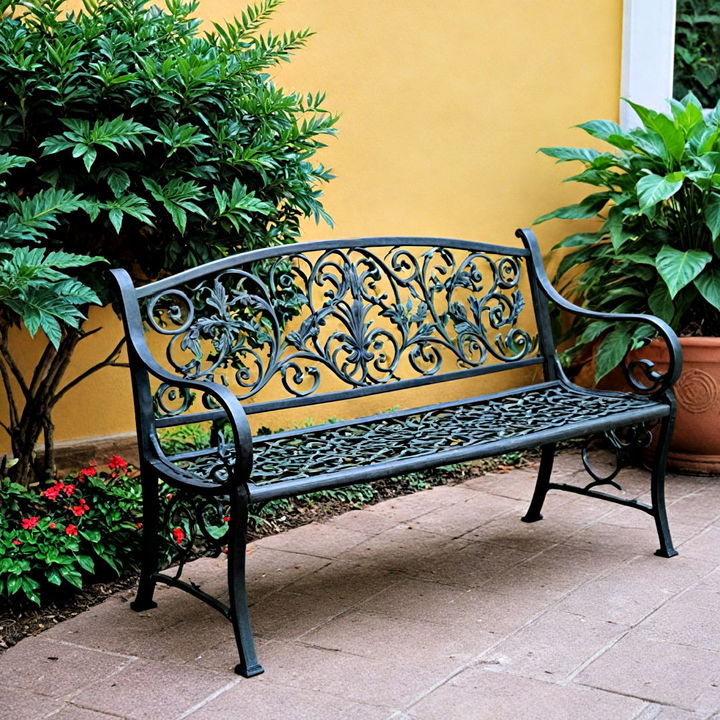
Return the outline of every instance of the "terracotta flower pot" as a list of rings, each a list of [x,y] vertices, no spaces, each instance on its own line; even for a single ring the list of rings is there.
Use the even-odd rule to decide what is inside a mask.
[[[682,337],[680,341],[684,358],[682,374],[675,388],[677,403],[677,418],[668,460],[668,467],[674,470],[694,474],[720,474],[720,338],[710,337]],[[642,351],[642,356],[652,361],[660,372],[667,370],[668,360],[664,343],[655,339]]]

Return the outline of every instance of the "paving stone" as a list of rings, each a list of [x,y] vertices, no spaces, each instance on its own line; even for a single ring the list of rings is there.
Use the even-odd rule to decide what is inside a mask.
[[[653,702],[675,706],[685,710],[707,713],[720,707],[720,654],[704,649],[646,639],[637,631],[633,631],[595,660],[575,678],[575,682],[614,692],[641,697]]]
[[[550,610],[500,643],[482,658],[482,663],[494,663],[501,671],[541,680],[557,682],[566,678],[610,643],[617,639],[628,630],[625,626],[554,610]]]
[[[328,520],[327,524],[362,533],[367,536],[370,536],[390,529],[398,523],[394,520],[389,518],[378,512],[371,512],[369,508],[362,510],[353,510],[334,517]]]
[[[26,689],[4,685],[5,677],[0,688],[0,716],[9,720],[38,720],[44,717],[63,706],[58,700],[47,696],[34,693]]]
[[[377,660],[324,649],[310,647],[299,643],[279,642],[268,647],[263,660],[266,673],[252,680],[254,682],[267,683],[271,686],[280,685],[321,692],[342,697],[352,702],[383,706],[395,710],[402,708],[443,678],[442,674],[433,673],[408,658],[399,663]]]
[[[595,720],[633,720],[646,704],[640,700],[573,685],[563,686],[491,671],[483,668],[470,668],[436,689],[407,711],[411,717],[420,720],[447,720],[451,718],[479,720],[514,720],[530,717],[558,720],[579,720],[586,717]]]
[[[663,558],[650,558],[650,562],[655,566],[649,571],[644,567],[645,563],[640,560],[623,565],[613,570],[605,576],[589,581],[570,593],[556,607],[562,611],[631,626],[635,625],[659,607],[670,600],[682,589],[696,582],[699,575],[692,571],[695,564],[685,559],[673,558],[676,572],[654,572],[662,562]],[[684,575],[685,581],[680,580]]]
[[[43,637],[27,638],[3,653],[0,657],[0,675],[3,684],[56,698],[61,698],[87,686],[101,677],[111,676],[133,662],[132,658],[88,649],[67,643],[59,642]]]
[[[492,473],[479,477],[473,478],[463,483],[464,487],[519,501],[530,502],[535,485],[537,470],[515,469],[506,473]]]
[[[461,585],[467,587],[479,586],[487,582],[492,578],[507,571],[530,557],[529,553],[495,544],[479,542],[464,543],[460,541],[454,541],[437,552],[414,558],[406,563],[403,572],[409,576],[444,583]]]
[[[143,660],[138,660],[112,677],[99,681],[88,687],[72,699],[74,703],[88,709],[122,716],[131,720],[154,720],[177,717],[211,695],[232,683],[239,682],[239,677],[225,673],[219,673],[193,666]]]
[[[512,513],[517,517],[520,513],[522,506],[518,501],[503,497],[475,493],[474,495],[460,502],[447,506],[437,508],[411,521],[413,527],[453,537],[460,537],[497,517]]]
[[[720,519],[720,497],[711,498],[707,491],[699,491],[688,494],[669,505],[668,510],[669,517],[681,524],[704,526]]]
[[[414,579],[403,579],[359,606],[366,612],[419,621],[439,622],[460,627],[474,633],[478,629],[486,631],[494,636],[503,635],[521,626],[546,607],[546,599],[524,594],[504,595],[488,592],[484,587],[474,588],[459,587]]]
[[[717,556],[720,549],[720,527],[715,526],[711,526],[682,543],[678,543],[677,548],[683,557],[695,557],[703,559],[709,559]]]
[[[286,591],[310,595],[317,598],[329,598],[354,604],[360,604],[400,581],[400,577],[388,570],[370,565],[362,565],[350,562],[335,561],[309,574],[286,586]]]
[[[431,558],[440,556],[449,549],[463,548],[468,543],[454,540],[447,536],[418,529],[408,525],[400,525],[369,538],[355,547],[341,554],[339,559],[344,561],[365,564],[369,566],[391,570],[405,570],[427,561]]]
[[[259,548],[280,550],[325,558],[334,558],[346,550],[356,546],[367,538],[366,534],[327,523],[311,523],[289,531],[266,537],[255,542],[254,546]]]
[[[328,564],[328,559],[257,546],[257,543],[251,543],[248,549],[246,564],[247,587],[250,603],[258,602],[269,594],[280,590],[302,577]],[[207,579],[203,586],[203,591],[220,598],[227,596],[227,578],[226,561],[224,557],[215,576]]]
[[[583,548],[570,545],[557,545],[531,556],[508,570],[489,579],[483,586],[487,591],[508,595],[530,595],[554,601],[582,584],[602,575],[625,561],[626,557],[608,549],[601,552],[587,550]]]
[[[383,501],[368,508],[368,512],[378,513],[390,519],[400,522],[408,521],[432,511],[433,509],[460,502],[471,497],[475,494],[472,489],[464,486],[439,486],[399,498],[394,498]]]
[[[670,600],[642,624],[643,637],[720,652],[720,634],[718,630],[720,614],[720,588],[701,586],[689,590]]]
[[[416,621],[358,611],[354,611],[343,615],[301,637],[302,641],[313,646],[376,659],[380,662],[391,662],[399,665],[411,658],[412,662],[426,669],[440,673],[449,673],[489,648],[497,638],[476,626],[460,627],[424,621]]]
[[[248,683],[241,682],[189,715],[187,720],[223,720],[246,717],[247,708],[259,708],[260,716],[271,720],[277,718],[286,718],[290,720],[317,720],[321,718],[342,718],[342,720],[386,720],[388,713],[387,709],[375,705],[361,704],[324,693],[252,681]]]
[[[353,606],[349,602],[325,597],[320,600],[308,595],[283,591],[269,595],[251,609],[251,620],[255,634],[266,639],[293,639],[326,622]]]
[[[525,509],[521,512],[513,513],[490,521],[462,536],[463,540],[479,541],[493,543],[531,553],[546,549],[564,540],[578,529],[577,525],[567,522],[554,520],[525,523],[520,519]]]
[[[69,703],[62,706],[59,712],[55,713],[48,717],[48,720],[117,720],[118,715],[111,715],[93,710],[86,709],[71,703]]]
[[[158,608],[138,613],[132,611],[128,602],[118,602],[113,598],[75,617],[56,626],[47,632],[47,637],[92,648],[134,656],[153,657],[153,650],[160,642],[157,638],[167,629],[182,622],[205,617],[210,613],[216,613],[195,599],[176,589],[158,589],[156,596]]]
[[[620,528],[614,524],[603,521],[594,523],[569,536],[564,542],[598,552],[604,552],[606,548],[611,548],[616,552],[623,552],[631,556],[639,554],[653,555],[658,546],[658,539],[654,522],[650,516],[642,513],[646,521],[644,527],[624,527]]]

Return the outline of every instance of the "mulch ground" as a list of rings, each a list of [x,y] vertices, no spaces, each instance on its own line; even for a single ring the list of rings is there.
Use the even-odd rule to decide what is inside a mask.
[[[106,579],[86,586],[83,590],[60,595],[39,608],[32,604],[0,601],[0,653],[26,637],[36,635],[58,623],[73,617],[101,602],[115,592],[132,587],[137,581],[137,569],[132,569],[118,578]],[[330,498],[314,504],[296,504],[279,516],[271,519],[248,533],[250,541],[337,515],[362,506],[349,504],[339,499]],[[507,471],[527,463],[531,456],[517,456],[512,457],[512,465],[504,458],[489,458],[474,465],[434,473],[425,477],[426,486],[459,484],[470,477],[490,472]],[[413,493],[424,488],[404,482],[401,477],[373,483],[374,498],[366,506],[391,498]]]

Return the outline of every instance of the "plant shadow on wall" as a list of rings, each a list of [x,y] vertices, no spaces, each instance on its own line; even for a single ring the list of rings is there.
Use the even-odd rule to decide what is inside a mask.
[[[13,463],[8,469],[13,479],[24,486],[49,476],[54,466],[52,411],[58,401],[89,374],[118,361],[121,345],[114,346],[102,361],[68,380],[64,376],[76,348],[93,333],[83,327],[88,305],[109,302],[101,263],[125,267],[138,278],[155,278],[245,249],[295,241],[304,216],[331,222],[322,205],[320,186],[333,176],[312,158],[327,135],[333,135],[337,118],[323,109],[324,95],[301,95],[276,88],[268,72],[304,45],[312,33],[306,30],[278,35],[260,31],[282,0],[265,0],[246,9],[239,18],[201,34],[194,1],[168,0],[164,11],[141,0],[86,0],[81,11],[66,14],[61,0],[30,0],[24,3],[0,1],[0,373],[10,412],[1,424],[10,437]],[[42,331],[49,341],[31,372],[25,376],[9,338],[10,327],[22,324],[32,336]],[[33,455],[41,436],[46,447],[42,464]]]
[[[677,389],[680,402],[676,437],[681,437],[683,423],[706,412],[717,421],[720,410],[716,400],[719,379],[714,376],[713,362],[720,354],[720,233],[720,105],[706,114],[696,97],[689,93],[682,101],[670,100],[670,113],[660,113],[630,102],[642,125],[629,131],[608,120],[595,120],[579,125],[585,132],[611,146],[606,151],[569,147],[541,148],[541,152],[562,162],[577,161],[584,165],[583,171],[566,179],[590,185],[598,189],[576,204],[559,208],[537,219],[537,223],[555,219],[601,219],[597,231],[574,233],[556,245],[555,250],[564,251],[555,278],[561,290],[575,296],[588,307],[606,312],[651,313],[665,320],[681,337],[687,365]],[[564,328],[563,339],[571,343],[562,357],[568,366],[581,366],[593,358],[596,382],[605,377],[622,361],[628,351],[642,347],[652,340],[645,327],[578,318]],[[710,344],[711,362],[687,369],[693,352]],[[720,463],[720,436],[705,454]],[[675,447],[675,468],[680,455],[693,455],[703,451]],[[689,431],[697,439],[710,438],[711,428]],[[687,469],[714,471],[711,464]],[[646,365],[634,368],[647,374],[653,371]],[[664,358],[653,355],[659,367]]]

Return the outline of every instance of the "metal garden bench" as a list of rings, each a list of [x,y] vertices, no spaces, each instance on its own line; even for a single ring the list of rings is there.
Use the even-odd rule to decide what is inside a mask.
[[[250,507],[276,499],[448,465],[527,448],[542,449],[535,491],[523,521],[538,521],[547,491],[564,490],[637,508],[654,518],[662,557],[674,556],[664,503],[665,463],[675,414],[672,390],[683,362],[675,334],[657,317],[593,313],[565,301],[549,284],[532,231],[517,231],[525,247],[507,247],[460,240],[419,238],[375,238],[302,243],[241,253],[135,289],[126,271],[112,271],[119,286],[134,391],[144,499],[143,562],[135,610],[154,608],[153,593],[158,581],[182,588],[220,611],[232,621],[241,660],[235,671],[247,677],[261,673],[252,638],[245,586],[246,529]],[[626,361],[627,378],[634,392],[605,392],[580,388],[569,381],[559,365],[550,323],[549,302],[583,316],[650,324],[669,349],[669,369],[661,375],[645,360]],[[194,541],[205,550],[227,545],[229,606],[181,579],[182,561],[174,575],[159,572],[159,554],[172,526],[179,523],[184,532],[174,538],[186,552]],[[581,455],[591,480],[584,487],[550,481],[557,441],[605,433],[618,455],[618,468],[604,477]],[[657,427],[649,504],[598,489],[601,484],[620,488],[614,480],[628,448],[649,443],[651,427]],[[345,417],[341,421],[253,436],[248,417],[301,407]],[[161,446],[163,429],[190,423],[213,423],[211,447],[168,455]],[[158,479],[174,487],[177,495],[161,514]],[[369,415],[352,410],[361,398],[386,410]],[[442,382],[444,403],[427,404],[428,388]],[[501,381],[508,390],[485,392],[490,376],[496,389]],[[317,407],[340,401],[332,410]],[[376,394],[404,392],[372,399]]]

